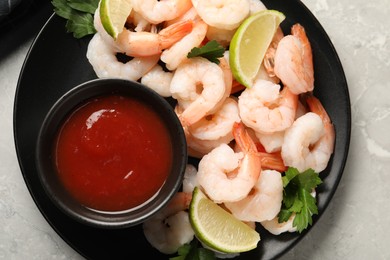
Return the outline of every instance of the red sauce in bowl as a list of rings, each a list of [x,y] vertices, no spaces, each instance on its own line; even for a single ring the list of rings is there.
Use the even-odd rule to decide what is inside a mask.
[[[164,123],[152,108],[140,101],[127,97],[116,95],[94,98],[81,106],[71,114],[62,127],[58,135],[54,153],[55,161],[59,176],[64,186],[74,198],[88,208],[103,211],[121,211],[130,209],[142,204],[158,192],[166,179],[171,169],[172,159],[172,147],[169,133]]]

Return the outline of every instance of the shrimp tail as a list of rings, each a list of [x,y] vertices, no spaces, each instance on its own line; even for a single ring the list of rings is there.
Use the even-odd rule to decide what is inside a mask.
[[[243,152],[252,152],[256,151],[257,153],[257,147],[255,143],[248,133],[245,128],[245,125],[241,122],[235,122],[233,126],[233,135],[237,144]]]
[[[292,26],[291,30],[291,34],[297,38],[298,38],[302,46],[302,57],[304,62],[303,65],[304,66],[307,73],[306,77],[305,77],[309,87],[308,91],[312,91],[314,87],[314,75],[313,58],[311,45],[306,33],[304,27],[298,23]]]
[[[317,98],[313,95],[306,95],[305,99],[308,106],[310,110],[320,116],[324,124],[325,129],[326,133],[326,138],[329,152],[334,150],[335,140],[335,129],[333,124],[328,114],[318,98]]]
[[[324,124],[331,124],[331,120],[328,115],[325,109],[321,103],[318,98],[317,98],[313,95],[306,95],[305,98],[307,104],[310,110],[320,116]]]
[[[179,22],[170,25],[159,32],[159,36],[160,40],[161,48],[164,49],[168,48],[180,40],[185,36],[192,31],[193,25],[193,21],[191,20],[187,20]]]
[[[304,55],[308,55],[307,57],[308,59],[312,59],[312,56],[311,45],[305,31],[305,28],[301,25],[298,22],[291,27],[291,34],[298,38],[303,46],[303,49],[306,50]],[[313,63],[309,63],[307,64],[311,64]]]
[[[260,155],[261,161],[262,169],[275,170],[279,172],[284,172],[287,170],[287,166],[284,163],[280,152],[270,153],[263,152],[259,152],[259,157]]]

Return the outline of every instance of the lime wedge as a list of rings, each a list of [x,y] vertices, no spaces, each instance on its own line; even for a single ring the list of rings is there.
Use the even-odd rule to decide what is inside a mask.
[[[102,24],[104,28],[110,36],[116,39],[118,35],[122,31],[124,27],[128,16],[129,16],[132,9],[132,0],[101,0],[100,7],[99,11]]]
[[[280,24],[285,18],[284,14],[275,10],[262,10],[248,17],[239,27],[235,33],[231,41],[229,51],[230,49],[229,61],[234,78],[246,87],[250,87],[253,85],[253,81],[258,72],[267,50],[274,36],[276,31]]]
[[[197,187],[195,187],[189,210],[190,221],[191,223],[197,238],[204,244],[214,250],[225,253],[238,253],[248,251],[256,248],[260,238],[260,234],[243,222],[237,219],[231,214],[212,201]]]

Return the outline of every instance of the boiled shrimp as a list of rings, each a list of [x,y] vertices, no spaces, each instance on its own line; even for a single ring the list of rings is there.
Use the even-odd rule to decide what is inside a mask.
[[[272,234],[277,235],[287,232],[296,232],[297,230],[297,228],[293,226],[293,221],[295,217],[295,213],[294,212],[286,222],[279,223],[277,215],[275,218],[274,218],[270,220],[266,220],[261,222],[261,225]]]
[[[255,143],[259,158],[260,158],[262,171],[263,170],[275,170],[281,172],[283,172],[287,170],[287,168],[284,164],[283,160],[281,156],[280,151],[271,152],[267,152],[265,148],[261,143],[256,136],[256,134],[252,129],[248,128],[246,130],[251,137],[252,139]],[[235,142],[234,149],[236,153],[241,151],[240,147]]]
[[[194,165],[190,164],[187,164],[186,167],[183,180],[182,187],[182,191],[186,193],[192,193],[195,187],[199,186],[198,182],[197,181],[197,169]]]
[[[180,119],[184,128],[198,121],[207,115],[216,111],[230,93],[231,85],[231,71],[230,74],[230,79],[228,79],[222,67],[205,59],[205,58],[198,57],[196,58],[192,58],[180,65],[176,70],[172,79],[170,89],[173,98],[174,98],[178,101],[178,105],[182,107],[183,111],[180,115]]]
[[[256,132],[255,135],[258,139],[264,148],[266,152],[270,153],[279,152],[280,152],[284,141],[284,135],[285,131],[275,131],[277,132],[269,133],[264,133]],[[296,119],[301,116],[308,112],[305,106],[298,99],[298,103],[296,111],[295,118]]]
[[[312,151],[311,147],[318,141],[319,141],[325,132],[323,123],[320,116],[312,112],[309,112],[298,118],[289,129],[286,130],[284,138],[284,142],[282,146],[281,153],[284,163],[288,166],[295,167],[301,172],[311,168],[318,172],[323,168],[318,166],[323,165],[323,162],[317,162],[317,157],[316,153]]]
[[[321,137],[324,133],[324,127],[323,123],[321,119],[316,113],[309,112],[304,115],[298,118],[289,129],[287,129],[285,133],[284,140],[281,151],[282,157],[286,165],[297,168],[301,172],[306,170],[309,168],[313,168],[316,164],[316,160],[314,154],[311,153],[311,146],[317,142]]]
[[[191,32],[186,35],[181,39],[175,43],[169,48],[163,51],[161,55],[161,59],[166,65],[169,70],[175,70],[183,61],[187,60],[187,55],[191,50],[192,48],[200,46],[206,35],[207,30],[208,26],[204,21],[199,18],[194,8],[193,8],[183,17],[178,21],[193,21],[193,28]]]
[[[189,153],[194,157],[200,158],[218,146],[223,143],[228,144],[234,139],[232,131],[234,123],[240,122],[238,107],[237,101],[229,97],[225,99],[223,106],[213,114],[207,116],[187,128],[185,132],[187,140],[187,144],[189,149]]]
[[[261,164],[257,152],[255,144],[246,131],[245,126],[241,123],[235,123],[233,129],[235,140],[239,145],[242,152],[236,153],[228,144],[222,144],[203,157],[199,162],[198,171],[198,181],[200,185],[205,191],[208,196],[216,203],[238,201],[245,198],[249,193],[257,181],[261,170]]]
[[[294,167],[301,171],[311,168],[318,173],[324,170],[327,166],[334,149],[335,135],[334,127],[328,115],[319,100],[313,96],[309,96],[306,100],[309,107],[310,112],[298,118],[290,128],[286,130],[284,141],[282,148],[282,157],[286,165]]]
[[[173,73],[168,71],[164,71],[162,67],[158,64],[155,66],[141,78],[141,83],[157,92],[160,95],[164,97],[170,97],[171,95],[170,88],[170,84],[172,80],[173,74]]]
[[[259,80],[250,88],[246,88],[239,97],[239,106],[241,119],[247,126],[260,133],[271,133],[284,130],[291,126],[294,121],[297,105],[298,97],[290,92],[288,88],[284,88],[280,92],[280,85],[264,80]]]
[[[264,133],[256,132],[255,134],[258,139],[268,153],[271,153],[280,151],[283,143],[284,141],[284,131],[275,131],[277,132],[269,133]]]
[[[192,3],[201,18],[209,25],[218,28],[228,30],[232,30],[238,27],[241,23],[249,14],[249,8],[250,6],[248,0],[192,0]]]
[[[276,75],[283,83],[286,86],[295,94],[299,94],[309,92],[314,89],[314,76],[313,61],[311,45],[306,35],[304,28],[300,24],[295,24],[291,30],[291,35],[288,35],[281,39],[276,50],[274,60],[274,71]]]
[[[240,201],[232,202],[225,202],[224,204],[235,217],[243,221],[252,221],[259,222],[273,219],[280,211],[282,205],[283,193],[283,184],[280,172],[273,170],[263,170],[249,195]]]
[[[86,55],[96,74],[100,78],[116,77],[118,78],[137,81],[156,65],[159,59],[158,55],[146,57],[141,57],[135,58],[125,63],[118,61],[117,56],[117,52],[114,47],[103,40],[102,36],[98,33],[96,33],[91,40],[88,45],[87,53]]]
[[[133,27],[135,32],[148,31],[153,31],[152,26],[152,24],[148,21],[140,14],[135,11],[133,9],[128,17],[126,21],[126,27]]]
[[[249,4],[249,7],[250,15],[254,14],[260,11],[267,10],[266,6],[261,2],[263,1],[255,0],[248,0]]]
[[[181,39],[186,35],[192,31],[193,24],[192,21],[184,21],[182,22],[176,23],[164,28],[160,31],[158,33],[142,31],[136,32],[126,29],[121,32],[116,39],[116,43],[119,49],[125,53],[129,56],[135,57],[139,57],[156,55],[160,55],[163,50],[168,48]]]
[[[157,24],[174,19],[180,16],[190,9],[192,6],[191,0],[165,0],[161,1],[155,0],[132,0],[133,8],[139,13],[147,20],[151,23]]]
[[[297,231],[297,227],[293,225],[294,220],[296,215],[295,213],[292,213],[288,220],[284,222],[279,223],[278,216],[270,220],[266,220],[261,222],[261,225],[272,234],[277,235],[287,232],[295,232]],[[313,190],[310,194],[314,199],[316,196],[316,191],[314,188]]]
[[[279,81],[279,78],[277,78],[274,71],[275,61],[275,55],[277,47],[279,43],[284,36],[284,34],[280,26],[279,26],[276,31],[272,40],[266,52],[262,63],[264,66],[267,73],[270,78],[274,79],[276,79],[272,81]]]
[[[194,232],[190,223],[187,210],[189,206],[192,197],[191,193],[178,192],[169,203],[167,207],[163,209],[151,218],[143,223],[143,231],[146,238],[150,244],[161,252],[167,254],[176,253],[179,247],[193,240],[194,236]]]
[[[335,129],[333,124],[330,118],[325,109],[319,100],[319,99],[312,95],[311,95],[306,98],[307,105],[308,103],[309,110],[315,113],[320,116],[324,125],[324,134],[314,145],[311,149],[312,153],[314,153],[316,158],[316,167],[314,168],[318,173],[325,169],[329,162],[330,158],[334,151],[335,139]]]

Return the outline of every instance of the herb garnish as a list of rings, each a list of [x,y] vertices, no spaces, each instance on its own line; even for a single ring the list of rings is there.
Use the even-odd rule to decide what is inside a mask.
[[[216,259],[215,255],[211,250],[204,248],[199,245],[199,241],[197,239],[193,239],[190,244],[185,244],[178,248],[178,256],[175,256],[168,259],[170,260],[214,260]]]
[[[87,35],[96,33],[93,21],[93,16],[99,4],[99,0],[52,0],[52,4],[54,7],[54,12],[61,17],[67,19],[65,27],[68,33],[73,33],[73,36],[78,39],[83,37]]]
[[[294,212],[296,214],[292,226],[297,227],[297,231],[300,233],[310,225],[312,225],[312,214],[318,214],[318,209],[316,203],[316,199],[310,194],[322,181],[317,173],[313,169],[309,169],[301,173],[295,168],[289,167],[282,178],[284,187],[282,208],[278,216],[279,223],[287,221]]]
[[[187,56],[188,58],[199,57],[197,56],[203,57],[214,63],[219,64],[220,62],[218,58],[219,58],[223,57],[225,50],[225,48],[220,45],[217,41],[213,40],[208,42],[203,46],[199,48],[197,47],[192,48],[190,52],[189,52]]]

